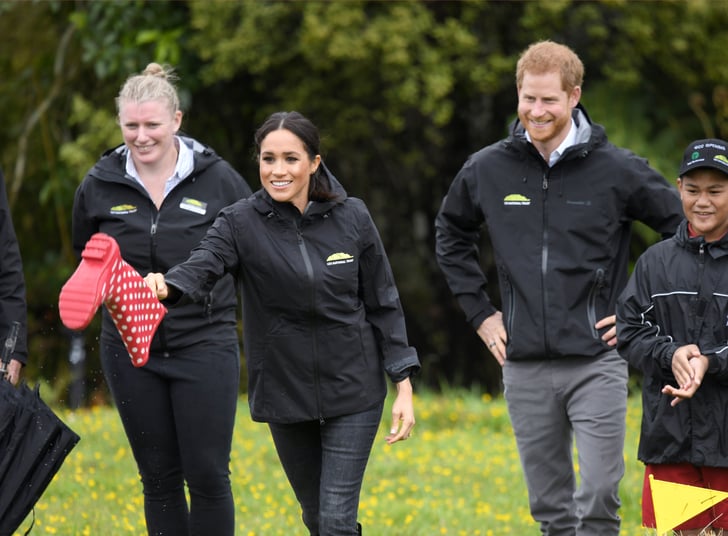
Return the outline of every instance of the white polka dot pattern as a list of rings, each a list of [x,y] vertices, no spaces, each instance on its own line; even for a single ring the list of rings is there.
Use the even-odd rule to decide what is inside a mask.
[[[109,291],[105,303],[128,351],[134,366],[139,367],[145,365],[149,357],[149,347],[158,326],[166,313],[166,309],[160,302],[137,271],[122,259],[113,267],[109,287]]]

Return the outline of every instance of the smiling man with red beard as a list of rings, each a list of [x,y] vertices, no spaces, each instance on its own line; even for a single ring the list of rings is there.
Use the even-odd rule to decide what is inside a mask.
[[[623,448],[624,444],[628,367],[616,350],[615,301],[627,281],[631,222],[638,219],[665,236],[673,234],[682,217],[678,192],[643,159],[610,143],[602,126],[592,123],[580,102],[584,69],[579,57],[567,46],[548,41],[532,44],[521,56],[517,65],[518,118],[512,125],[509,136],[471,155],[451,185],[436,219],[436,250],[438,261],[467,319],[502,367],[505,394],[528,489],[531,514],[540,524],[542,534],[552,536],[618,536],[620,527],[618,486],[624,472]],[[492,303],[478,255],[479,234],[484,227],[488,232],[499,277],[500,303]],[[574,440],[579,455],[579,488],[572,458]]]

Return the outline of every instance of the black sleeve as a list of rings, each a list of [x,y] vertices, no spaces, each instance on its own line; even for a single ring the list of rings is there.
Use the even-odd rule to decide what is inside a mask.
[[[20,326],[16,342],[15,350],[10,357],[25,364],[27,359],[27,315],[26,290],[21,255],[14,228],[7,196],[4,176],[0,170],[0,249],[1,253],[0,258],[0,346],[4,344],[13,322],[18,322]]]
[[[454,296],[465,314],[467,320],[476,330],[486,318],[497,312],[487,293],[487,279],[481,268],[478,243],[484,220],[483,213],[475,201],[476,195],[470,186],[475,182],[473,165],[469,160],[462,168],[452,183],[447,194],[444,198],[435,220],[436,242],[436,259]]]
[[[646,260],[649,254],[649,249],[637,261],[633,272],[625,288],[618,299],[616,306],[617,349],[621,356],[637,369],[645,374],[658,375],[667,379],[672,377],[671,367],[673,354],[681,344],[674,341],[667,329],[659,324],[655,316],[655,308],[651,297],[649,264]]]

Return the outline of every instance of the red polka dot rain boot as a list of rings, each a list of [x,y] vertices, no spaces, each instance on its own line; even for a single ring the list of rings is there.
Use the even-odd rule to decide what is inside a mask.
[[[59,299],[59,312],[63,324],[70,329],[79,330],[87,327],[102,302],[106,305],[128,351],[133,365],[139,367],[145,365],[149,357],[149,346],[157,328],[166,313],[165,308],[146,284],[140,274],[122,259],[117,243],[112,237],[103,233],[96,233],[89,239],[82,254],[82,260],[77,269],[62,288]]]

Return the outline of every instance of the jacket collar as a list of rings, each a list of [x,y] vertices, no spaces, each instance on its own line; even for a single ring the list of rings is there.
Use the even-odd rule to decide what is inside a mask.
[[[700,251],[701,247],[708,252],[711,257],[715,258],[719,258],[728,254],[728,234],[716,241],[712,242],[706,242],[703,236],[691,237],[689,236],[687,219],[684,219],[679,225],[673,238],[680,246],[691,252],[696,254]]]
[[[588,152],[597,145],[606,141],[606,134],[602,126],[592,122],[584,106],[579,102],[572,112],[572,117],[576,126],[575,142],[573,146],[565,150],[565,154],[569,154],[577,151],[581,153]],[[510,131],[509,142],[522,149],[528,148],[531,144],[527,142],[525,128],[517,117],[511,124]]]

